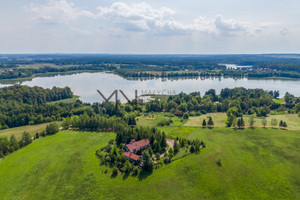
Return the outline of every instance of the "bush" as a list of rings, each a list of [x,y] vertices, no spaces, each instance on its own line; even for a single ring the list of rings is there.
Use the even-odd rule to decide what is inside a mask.
[[[165,119],[161,121],[156,125],[159,126],[168,126],[172,123],[171,120],[167,120]]]
[[[47,124],[46,131],[47,136],[48,135],[52,135],[57,133],[58,131],[59,133],[59,128],[57,124],[58,123],[52,122],[54,123],[50,123],[48,126]]]
[[[132,171],[133,173],[133,175],[137,175],[139,172],[139,168],[136,166],[134,166]]]
[[[188,119],[189,117],[189,115],[185,113],[183,116],[183,119]]]
[[[113,167],[112,174],[113,176],[117,176],[118,174],[118,168],[117,167]]]
[[[164,158],[164,163],[167,164],[171,162],[171,160],[168,156]]]

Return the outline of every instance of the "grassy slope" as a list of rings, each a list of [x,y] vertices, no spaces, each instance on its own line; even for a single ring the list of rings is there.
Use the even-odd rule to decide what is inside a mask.
[[[100,169],[98,166],[98,161],[95,155],[95,150],[104,145],[115,136],[111,133],[99,133],[77,132],[65,131],[53,136],[49,136],[38,140],[32,144],[6,157],[0,164],[0,174],[1,180],[0,193],[1,199],[77,199],[80,197],[88,197],[89,190],[93,190],[97,191],[92,184],[96,175],[100,175]]]
[[[97,159],[94,154],[96,149],[106,144],[115,135],[110,133],[94,133],[65,131],[53,136],[40,139],[34,143],[6,157],[0,164],[0,196],[4,199],[185,199],[294,199],[300,199],[300,132],[257,128],[255,129],[235,130],[223,128],[205,129],[194,127],[194,131],[186,132],[186,137],[191,139],[198,138],[207,142],[207,148],[198,155],[190,155],[161,168],[149,176],[144,175],[136,177],[120,175],[112,179],[109,174],[103,174],[104,167],[99,167]],[[222,162],[222,168],[215,163],[220,158]]]

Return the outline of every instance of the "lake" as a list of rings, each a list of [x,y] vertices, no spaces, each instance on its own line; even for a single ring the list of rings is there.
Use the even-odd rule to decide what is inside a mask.
[[[233,64],[225,64],[222,63],[218,65],[222,65],[226,66],[226,69],[238,69],[247,68],[251,68],[254,66],[248,65],[244,66]]]
[[[162,79],[160,78],[148,80],[144,79],[134,80],[129,80],[114,74],[106,73],[81,73],[69,75],[60,75],[52,77],[42,77],[34,78],[30,81],[23,82],[22,85],[35,86],[39,86],[45,88],[52,88],[53,86],[62,87],[69,86],[75,94],[80,96],[80,100],[91,103],[94,102],[100,102],[103,100],[96,90],[100,90],[104,95],[105,97],[109,97],[114,90],[123,90],[126,96],[131,99],[134,98],[136,89],[139,95],[148,93],[161,94],[177,94],[183,91],[183,92],[188,93],[198,91],[203,95],[208,89],[215,89],[217,93],[220,93],[221,89],[226,88],[242,87],[254,89],[255,88],[261,88],[267,90],[279,90],[281,98],[287,92],[295,95],[296,96],[300,96],[300,80],[298,79],[291,80],[275,79],[250,79],[244,78],[240,79],[230,78],[205,78],[189,79],[185,78],[173,79]],[[125,98],[119,93],[120,99],[124,102]],[[0,88],[7,85],[0,84]]]

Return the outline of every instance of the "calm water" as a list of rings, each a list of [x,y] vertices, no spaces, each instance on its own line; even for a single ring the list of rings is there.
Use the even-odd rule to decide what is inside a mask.
[[[114,90],[118,89],[123,90],[129,99],[134,97],[135,90],[137,90],[139,95],[147,93],[153,93],[158,94],[162,93],[167,94],[171,94],[183,92],[188,93],[196,91],[200,91],[201,95],[206,91],[212,88],[216,90],[218,94],[222,88],[232,88],[236,87],[255,88],[261,88],[267,90],[279,90],[282,97],[286,91],[296,96],[300,96],[300,80],[272,80],[268,79],[264,80],[238,79],[229,78],[191,79],[180,79],[174,80],[157,78],[159,79],[145,80],[128,80],[114,74],[100,73],[82,73],[78,74],[50,77],[43,77],[35,78],[31,81],[22,82],[22,85],[34,86],[38,86],[46,88],[51,88],[54,86],[62,87],[69,86],[76,95],[79,95],[81,100],[85,102],[100,102],[103,100],[96,90],[100,90],[107,98]],[[119,92],[120,99],[124,101],[124,98],[121,98],[121,94]],[[0,87],[6,86],[0,84]]]
[[[227,69],[231,69],[246,68],[250,68],[254,67],[250,65],[246,66],[242,66],[234,64],[220,64],[218,65],[222,65],[226,66]]]

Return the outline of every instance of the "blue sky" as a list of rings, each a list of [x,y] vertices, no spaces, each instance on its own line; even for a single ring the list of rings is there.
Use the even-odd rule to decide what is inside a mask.
[[[207,1],[199,0],[163,0],[139,1],[131,0],[123,1],[101,0],[13,0],[6,1],[0,0],[0,53],[127,53],[158,53],[206,54],[247,53],[300,53],[300,42],[298,38],[300,34],[300,0],[213,0]]]

